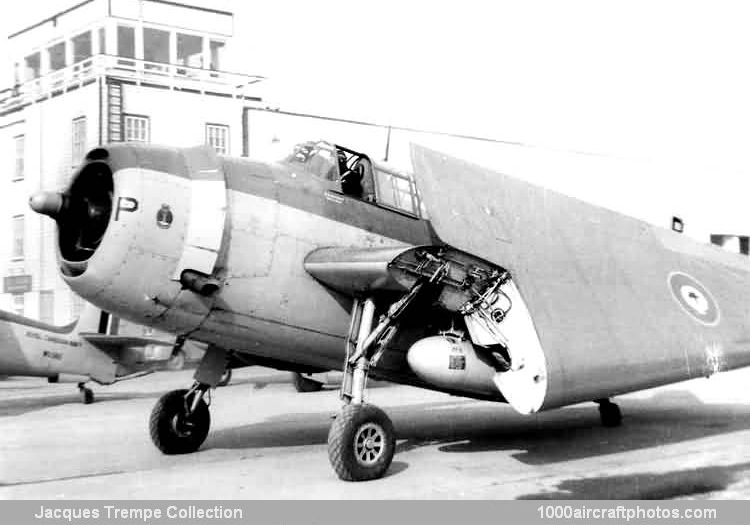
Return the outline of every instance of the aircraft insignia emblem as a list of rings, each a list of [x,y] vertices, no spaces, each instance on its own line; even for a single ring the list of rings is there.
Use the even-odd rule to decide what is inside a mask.
[[[168,204],[163,204],[157,213],[156,218],[156,222],[158,227],[165,229],[169,228],[171,226],[173,219],[173,214]]]
[[[668,278],[669,287],[673,297],[686,313],[699,322],[706,325],[711,326],[718,324],[720,317],[720,312],[717,303],[710,293],[707,288],[694,278],[685,273],[677,272],[672,272]]]

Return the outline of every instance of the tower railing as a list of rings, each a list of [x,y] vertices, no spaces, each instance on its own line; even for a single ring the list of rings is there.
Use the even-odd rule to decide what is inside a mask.
[[[258,97],[257,83],[265,78],[260,76],[199,68],[182,64],[164,63],[101,54],[93,56],[67,67],[46,74],[0,91],[0,112],[6,112],[15,108],[44,100],[51,96],[78,88],[104,76],[116,78],[138,84],[155,84],[173,89],[218,94],[235,98]]]

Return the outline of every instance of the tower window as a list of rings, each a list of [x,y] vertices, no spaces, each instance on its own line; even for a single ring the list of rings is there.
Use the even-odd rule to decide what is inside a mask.
[[[26,81],[35,79],[40,77],[41,73],[41,59],[40,54],[41,53],[37,52],[24,58],[24,63],[25,69],[24,74],[24,78]]]
[[[97,30],[98,38],[98,54],[107,54],[106,35],[106,30],[103,26]]]
[[[92,56],[92,45],[91,32],[87,31],[77,36],[72,39],[73,47],[73,62],[76,63],[84,60]]]
[[[162,30],[150,28],[144,28],[143,33],[144,55],[144,60],[152,62],[163,63],[169,63],[170,46],[169,39],[169,32]]]
[[[66,43],[63,41],[48,48],[50,71],[56,71],[62,69],[66,66],[66,59],[65,55],[66,51]]]
[[[225,44],[225,42],[216,40],[211,40],[209,45],[210,51],[210,63],[209,68],[214,71],[219,71],[223,61],[222,60]]]
[[[180,33],[177,33],[177,63],[180,65],[198,68],[203,68],[203,56],[202,52],[203,42],[203,38],[199,36]]]
[[[117,28],[117,53],[119,57],[135,59],[135,31],[134,27],[118,25]]]

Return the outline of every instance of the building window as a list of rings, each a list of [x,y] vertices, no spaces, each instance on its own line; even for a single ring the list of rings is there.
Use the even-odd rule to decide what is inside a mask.
[[[197,68],[203,68],[203,38],[199,36],[177,33],[177,64]]]
[[[12,305],[12,310],[15,314],[24,316],[25,299],[24,294],[20,293],[15,293],[11,295],[13,296]]]
[[[117,53],[119,57],[135,59],[135,31],[134,27],[118,25],[117,28]]]
[[[40,307],[39,316],[40,321],[50,324],[54,324],[54,291],[50,290],[41,290],[39,298],[40,300],[39,309]]]
[[[209,45],[210,51],[210,69],[214,71],[219,71],[222,63],[222,59],[224,51],[225,43],[224,41],[211,40]]]
[[[144,60],[152,62],[163,63],[169,63],[169,58],[170,51],[169,38],[170,32],[151,28],[144,28],[143,33],[144,55]]]
[[[75,320],[79,318],[85,304],[85,302],[81,297],[74,293],[70,293],[70,300],[71,298],[70,307],[70,319]]]
[[[87,125],[86,117],[80,117],[72,120],[72,167],[78,166],[84,157],[86,148],[86,123]]]
[[[14,138],[15,144],[15,162],[14,181],[23,180],[25,175],[25,135],[21,135]]]
[[[23,214],[12,217],[13,233],[12,258],[15,259],[22,259],[24,256],[25,222]]]
[[[39,52],[37,52],[24,58],[24,63],[25,67],[24,78],[27,81],[35,79],[40,77],[41,73],[41,57]]]
[[[65,56],[66,50],[66,43],[63,41],[48,48],[49,58],[49,65],[51,71],[56,71],[65,68],[66,64],[66,60]]]
[[[92,56],[92,43],[91,32],[88,31],[76,36],[72,39],[73,49],[73,64],[84,60]]]
[[[144,142],[149,142],[150,132],[150,125],[148,117],[131,115],[124,115],[124,121],[125,141]]]
[[[229,127],[225,125],[211,124],[206,124],[206,144],[211,146],[215,149],[217,153],[225,155],[229,154]]]

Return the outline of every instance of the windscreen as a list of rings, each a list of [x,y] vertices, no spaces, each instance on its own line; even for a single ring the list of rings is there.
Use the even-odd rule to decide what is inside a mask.
[[[311,141],[295,145],[293,151],[281,160],[284,163],[305,171],[325,180],[338,180],[339,175],[337,155],[335,146],[329,143],[322,141]]]

